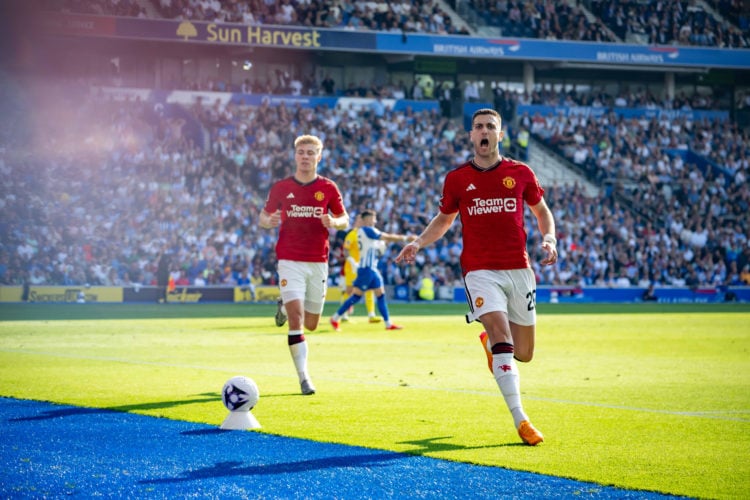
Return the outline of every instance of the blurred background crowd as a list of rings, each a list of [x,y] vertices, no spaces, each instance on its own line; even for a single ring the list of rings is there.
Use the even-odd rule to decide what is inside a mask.
[[[418,234],[437,211],[441,185],[446,172],[472,155],[462,120],[442,111],[393,110],[382,98],[425,99],[403,84],[348,86],[312,76],[295,81],[277,76],[261,81],[228,82],[180,81],[173,87],[257,93],[352,96],[372,98],[363,106],[310,108],[286,103],[252,105],[204,97],[174,113],[139,97],[116,98],[89,79],[3,79],[4,119],[0,125],[0,285],[156,285],[159,260],[169,255],[169,270],[177,285],[276,284],[275,231],[261,229],[256,223],[271,182],[293,173],[293,139],[302,132],[320,136],[326,145],[320,173],[338,182],[351,216],[367,208],[376,209],[383,231]],[[593,195],[576,182],[542,185],[557,220],[559,263],[550,269],[538,266],[541,237],[529,218],[529,252],[540,285],[629,287],[666,286],[712,287],[750,285],[749,162],[750,137],[735,121],[640,118],[568,116],[515,113],[521,104],[721,110],[727,108],[710,94],[681,94],[670,99],[636,87],[611,95],[603,90],[518,92],[492,88],[492,103],[503,113],[508,135],[504,154],[527,160],[530,135],[586,175],[600,189]],[[62,11],[142,17],[156,17],[465,35],[493,26],[516,36],[611,42],[642,39],[646,42],[747,48],[747,15],[732,1],[679,2],[588,1],[588,17],[574,6],[548,1],[456,1],[448,4],[468,22],[457,22],[435,2],[257,0],[249,2],[226,0],[44,0],[45,7]],[[422,252],[414,266],[395,265],[396,245],[389,248],[381,266],[387,285],[414,284],[427,275],[438,285],[461,286],[459,260],[461,244],[459,223],[442,239]],[[332,234],[331,285],[337,285],[343,259],[339,249],[345,232]],[[689,150],[705,159],[710,168],[701,168],[670,150]],[[483,25],[470,22],[475,16],[484,19]]]

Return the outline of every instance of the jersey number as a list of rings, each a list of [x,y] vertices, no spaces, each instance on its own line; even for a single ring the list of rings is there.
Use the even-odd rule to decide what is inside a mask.
[[[528,293],[527,292],[526,298],[528,299],[528,303],[527,307],[529,311],[531,311],[535,309],[535,304],[536,300],[535,297],[536,293],[535,289]]]

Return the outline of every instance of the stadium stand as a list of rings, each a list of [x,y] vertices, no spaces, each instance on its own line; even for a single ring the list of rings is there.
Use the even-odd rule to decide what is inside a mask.
[[[498,36],[511,37],[608,42],[616,42],[617,38],[598,20],[574,3],[546,1],[542,2],[528,1],[504,1],[500,2],[481,0],[474,0],[467,2],[460,2],[459,11],[477,24],[492,27]]]
[[[741,29],[716,12],[706,3],[694,1],[678,1],[645,3],[633,1],[617,1],[594,1],[590,2],[592,12],[599,18],[622,40],[627,42],[669,45],[673,44],[680,45],[711,46],[735,48],[748,48],[747,26]],[[733,19],[739,20],[738,16]]]
[[[465,23],[453,24],[454,16],[442,9],[436,0],[420,0],[413,2],[389,2],[382,0],[348,2],[338,1],[333,2],[282,0],[238,2],[229,0],[200,1],[194,0],[151,0],[146,6],[134,0],[119,2],[108,0],[99,0],[95,2],[80,2],[73,0],[46,0],[46,6],[54,10],[127,16],[158,16],[164,18],[233,23],[299,26],[361,30],[432,33],[464,35],[469,34]]]
[[[299,128],[320,135],[327,145],[322,173],[338,181],[350,212],[375,207],[387,232],[419,231],[436,211],[442,175],[469,155],[470,148],[459,118],[436,110],[392,110],[377,98],[419,98],[405,85],[328,83],[312,75],[300,82],[299,94],[368,97],[371,105],[311,108],[288,103],[252,105],[218,98],[221,93],[204,93],[190,105],[154,105],[134,92],[125,98],[105,91],[118,80],[104,73],[102,79],[5,80],[6,92],[35,113],[26,114],[21,105],[2,108],[11,119],[2,124],[0,203],[3,211],[0,246],[0,282],[4,284],[154,284],[158,255],[164,247],[171,253],[173,279],[209,285],[232,285],[244,270],[271,285],[275,279],[274,234],[255,225],[271,180],[291,173],[291,142]],[[700,121],[620,116],[617,108],[678,111],[685,110],[728,111],[724,97],[700,92],[667,97],[653,95],[647,88],[610,93],[599,89],[515,91],[496,87],[491,92],[512,133],[508,154],[523,155],[514,140],[523,129],[602,189],[594,194],[576,184],[545,186],[558,222],[559,266],[535,270],[540,285],[625,287],[649,284],[698,287],[750,284],[748,156],[748,135],[732,118]],[[269,2],[119,1],[48,0],[44,6],[55,10],[136,17],[151,16],[226,21],[438,33],[453,33],[452,15],[433,2],[420,2],[408,8],[393,2],[307,3],[289,11],[290,0]],[[625,10],[625,2],[584,2],[588,10],[554,2],[473,2],[471,8],[508,36],[607,41],[629,38],[607,12]],[[460,286],[460,231],[456,227],[408,267],[394,265],[395,247],[384,260],[383,271],[389,286],[408,285],[428,271],[437,285]],[[685,8],[685,2],[669,2],[665,11],[685,14],[693,33],[710,28],[715,46],[742,47],[748,19],[725,2],[712,2],[725,21]],[[291,77],[280,72],[260,81],[186,81],[160,85],[164,88],[292,95]],[[608,108],[601,118],[524,113],[524,106],[531,105]],[[529,222],[529,246],[532,261],[537,261],[540,236]],[[649,20],[659,15],[638,4],[634,17]],[[722,30],[744,34],[736,39],[719,34]],[[336,261],[331,268],[332,285],[339,271]],[[493,11],[505,5],[508,15]],[[672,43],[694,43],[678,37]]]
[[[419,113],[387,111],[377,120],[369,108],[341,110],[206,103],[189,110],[211,136],[211,147],[203,152],[182,134],[184,121],[164,114],[137,99],[119,102],[100,94],[79,95],[69,86],[51,85],[42,91],[49,125],[39,156],[21,159],[24,169],[8,167],[9,157],[2,159],[8,174],[3,184],[4,211],[14,214],[3,238],[4,283],[91,284],[153,283],[157,251],[165,244],[174,256],[172,271],[177,279],[183,271],[194,283],[199,276],[208,284],[232,284],[243,269],[259,268],[265,283],[273,283],[273,236],[254,224],[271,179],[290,174],[289,147],[298,124],[326,139],[325,173],[340,184],[352,213],[371,205],[379,211],[387,231],[400,232],[420,229],[435,212],[440,175],[467,155],[470,146],[451,121],[426,111]],[[747,220],[740,215],[748,208],[747,153],[743,148],[734,179],[719,180],[708,171],[707,177],[694,165],[671,161],[661,165],[669,179],[654,179],[645,167],[642,176],[629,178],[630,192],[619,200],[611,190],[592,200],[577,186],[548,186],[549,200],[559,222],[560,264],[552,269],[536,269],[540,284],[634,286],[650,281],[663,285],[715,286],[739,280],[738,272],[749,263]],[[402,270],[392,264],[393,249],[383,268],[389,285],[413,281],[428,265],[437,284],[455,283],[460,274],[456,231],[424,253],[416,266]],[[711,134],[726,144],[749,144],[742,136]],[[530,249],[538,248],[539,236],[530,224]],[[626,133],[649,136],[635,124]],[[592,142],[602,133],[593,128],[587,135]],[[89,117],[85,122],[73,119],[79,112]],[[435,152],[432,158],[421,154],[425,149]],[[77,146],[76,137],[87,138]],[[665,198],[667,185],[673,192]]]

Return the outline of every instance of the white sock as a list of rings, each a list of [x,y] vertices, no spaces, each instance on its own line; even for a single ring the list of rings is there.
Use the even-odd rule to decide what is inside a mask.
[[[513,353],[502,353],[498,354],[493,354],[493,372],[498,386],[512,415],[516,429],[523,420],[529,420],[524,411],[521,401],[520,386],[520,378],[518,373],[516,364],[513,358]]]
[[[300,383],[309,378],[307,363],[308,353],[308,346],[306,340],[296,344],[290,345],[289,348],[299,379]],[[292,332],[288,332],[293,335],[299,335],[302,333]]]

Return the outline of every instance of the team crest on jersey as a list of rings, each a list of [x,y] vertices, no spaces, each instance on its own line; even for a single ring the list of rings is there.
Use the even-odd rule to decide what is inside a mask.
[[[484,301],[483,297],[477,297],[475,300],[475,306],[476,308],[480,308],[483,306],[484,302]]]
[[[508,189],[512,189],[515,187],[516,183],[515,179],[511,177],[507,176],[509,177],[505,177],[502,181],[503,185]]]
[[[314,198],[318,201],[322,201],[324,198],[325,197],[323,192],[319,191],[318,191],[314,194]]]
[[[282,279],[281,281],[280,279],[280,285],[281,287],[285,287],[287,285],[287,281],[286,279]]]

